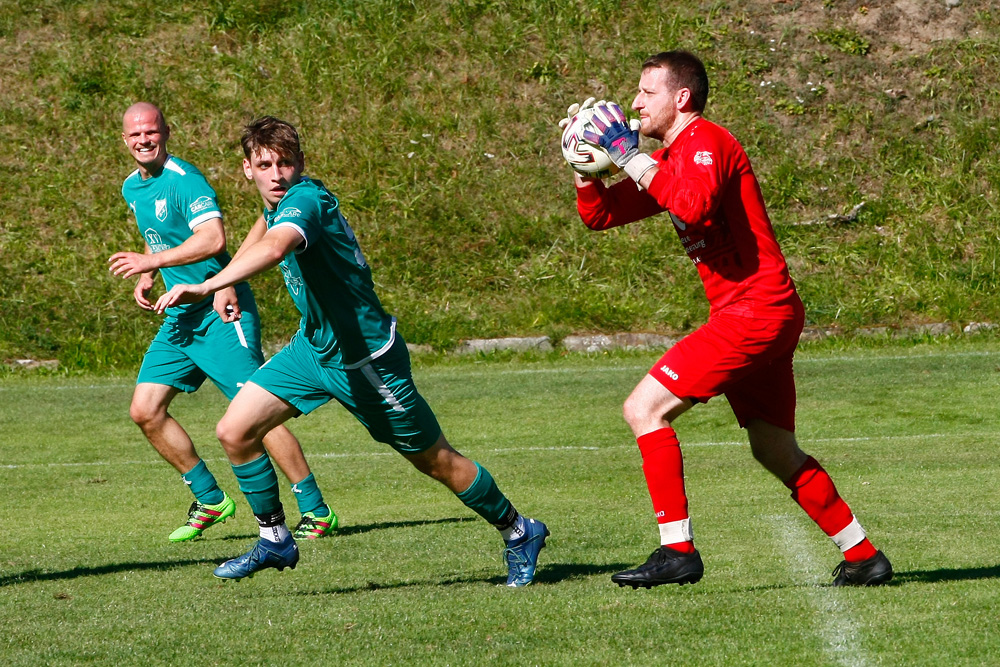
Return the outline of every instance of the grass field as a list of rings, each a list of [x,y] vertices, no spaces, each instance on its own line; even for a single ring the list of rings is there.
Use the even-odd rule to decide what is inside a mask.
[[[126,416],[132,379],[5,376],[0,383],[0,478],[5,498],[0,515],[6,533],[0,550],[0,652],[6,664],[551,664],[980,665],[1000,661],[1000,640],[995,632],[1000,593],[997,433],[1000,429],[1000,342],[987,338],[877,349],[806,348],[798,357],[800,440],[825,465],[875,541],[894,561],[897,578],[885,589],[843,590],[827,586],[839,552],[753,460],[723,399],[695,409],[679,420],[697,543],[706,561],[706,576],[698,585],[634,591],[611,585],[609,574],[643,561],[657,540],[636,449],[620,416],[620,403],[654,358],[648,355],[509,362],[449,362],[418,366],[416,379],[459,449],[486,465],[522,512],[545,520],[553,532],[535,584],[523,590],[505,589],[498,535],[443,489],[374,442],[339,407],[329,406],[293,424],[344,527],[335,538],[304,544],[299,568],[226,585],[210,576],[215,563],[242,552],[256,536],[253,519],[241,497],[236,518],[191,544],[170,545],[165,536],[178,525],[191,498],[174,473],[152,451]],[[175,413],[190,430],[224,487],[235,493],[236,483],[211,436],[225,401],[213,387],[177,401]]]

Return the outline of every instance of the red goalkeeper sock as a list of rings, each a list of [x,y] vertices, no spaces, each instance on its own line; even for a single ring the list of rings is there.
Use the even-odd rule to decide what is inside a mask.
[[[803,465],[785,484],[792,492],[792,497],[817,524],[837,545],[844,553],[845,559],[852,562],[864,560],[877,554],[875,548],[867,538],[864,530],[854,516],[846,502],[841,499],[830,476],[811,455]]]
[[[693,536],[691,531],[687,499],[684,488],[683,463],[678,440],[673,428],[667,427],[639,436],[637,441],[643,460],[643,470],[660,531],[662,545],[684,553],[694,553]]]

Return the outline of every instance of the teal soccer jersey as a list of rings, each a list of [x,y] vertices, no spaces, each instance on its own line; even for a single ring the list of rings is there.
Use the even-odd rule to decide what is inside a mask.
[[[290,188],[273,211],[264,211],[268,229],[280,226],[293,227],[304,240],[296,250],[285,257],[280,266],[288,291],[301,315],[300,333],[314,350],[322,364],[338,368],[358,368],[389,350],[395,338],[395,320],[385,312],[375,292],[370,269],[363,256],[353,232],[341,213],[337,198],[318,181],[304,177]]]
[[[197,226],[210,220],[222,217],[215,192],[201,173],[191,164],[169,155],[159,174],[144,180],[137,169],[126,178],[122,187],[122,195],[134,214],[140,232],[154,254],[180,245],[190,237]],[[197,284],[218,273],[229,262],[229,255],[225,252],[212,258],[188,265],[164,268],[160,271],[167,290],[176,284]],[[210,296],[197,303],[175,306],[166,311],[166,315],[175,317],[196,313],[211,306],[214,299]]]

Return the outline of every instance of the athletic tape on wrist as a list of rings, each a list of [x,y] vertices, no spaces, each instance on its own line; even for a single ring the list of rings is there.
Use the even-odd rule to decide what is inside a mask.
[[[627,175],[632,178],[640,189],[643,189],[639,183],[643,175],[650,169],[657,166],[657,161],[650,156],[643,153],[639,153],[625,164],[623,168]]]

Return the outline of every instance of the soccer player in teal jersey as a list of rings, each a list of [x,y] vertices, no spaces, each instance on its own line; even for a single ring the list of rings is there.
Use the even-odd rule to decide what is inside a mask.
[[[160,455],[179,471],[195,497],[186,523],[171,534],[169,540],[177,542],[196,538],[208,527],[223,522],[235,513],[235,503],[219,486],[187,434],[167,410],[172,400],[180,391],[194,392],[208,376],[230,400],[262,362],[259,321],[252,291],[243,282],[197,302],[172,308],[144,356],[130,408],[131,416]],[[169,129],[160,110],[149,103],[136,103],[124,113],[122,137],[138,168],[123,183],[122,192],[145,240],[145,253],[118,252],[109,259],[111,271],[124,278],[139,275],[133,296],[141,309],[154,310],[148,296],[158,271],[168,289],[175,284],[202,280],[219,272],[230,261],[221,214],[214,191],[198,169],[166,152]],[[266,445],[293,486],[302,516],[295,535],[306,538],[328,535],[337,527],[337,518],[325,503],[297,440],[283,425],[266,434]]]
[[[273,267],[280,266],[288,291],[301,315],[300,329],[291,342],[251,377],[218,425],[217,432],[259,523],[261,540],[248,552],[215,568],[216,577],[237,580],[267,567],[294,567],[299,559],[294,540],[284,528],[275,474],[261,443],[261,435],[290,418],[311,411],[335,398],[368,429],[374,439],[390,445],[422,472],[446,485],[468,507],[494,525],[506,542],[507,586],[520,587],[533,581],[539,552],[550,532],[543,523],[519,515],[485,468],[459,454],[446,440],[431,409],[417,391],[412,378],[408,351],[394,320],[384,310],[374,290],[371,271],[335,197],[321,182],[303,176],[304,160],[295,128],[273,117],[263,117],[247,125],[242,139],[245,176],[256,184],[266,208],[229,265],[219,273],[196,285],[176,285],[158,300],[155,307],[159,313],[183,303],[196,302]]]

